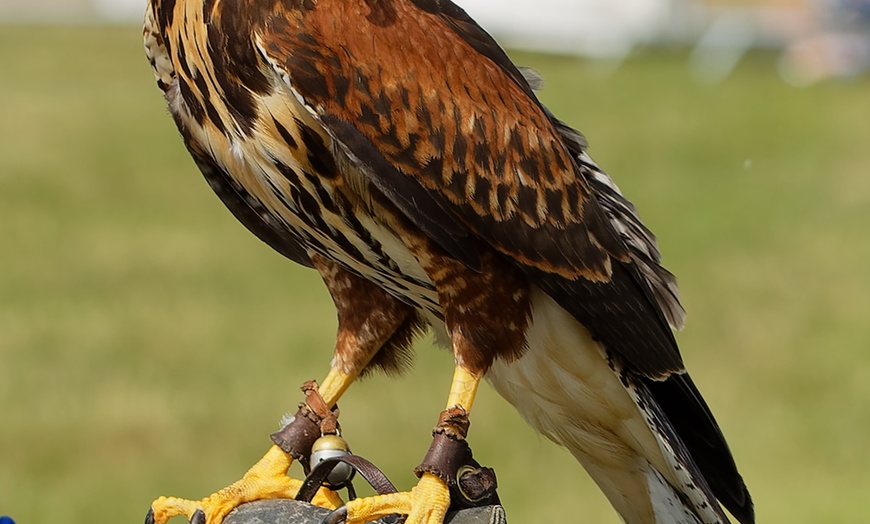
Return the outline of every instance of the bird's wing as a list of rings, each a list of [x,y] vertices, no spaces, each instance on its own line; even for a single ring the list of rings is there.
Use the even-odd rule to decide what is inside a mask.
[[[586,152],[587,143],[582,134],[551,115],[552,120],[558,129],[566,146],[583,172],[587,175],[587,180],[596,199],[603,209],[610,223],[628,248],[632,261],[647,283],[655,298],[655,302],[661,310],[673,330],[682,329],[686,314],[680,302],[680,298],[675,276],[661,265],[661,258],[656,238],[641,220],[633,204],[624,197],[615,183],[591,158]],[[540,85],[541,80],[536,75],[531,79]]]
[[[195,144],[188,142],[188,149],[197,165],[210,187],[229,210],[247,229],[277,252],[295,262],[307,267],[314,267],[300,239],[296,238],[291,230],[280,223],[276,217],[268,211],[258,199],[254,198],[218,163],[209,155],[199,149]]]
[[[290,228],[281,222],[279,218],[268,210],[259,199],[250,194],[227,170],[220,162],[216,161],[208,146],[194,140],[190,133],[182,132],[186,146],[205,179],[222,202],[240,222],[260,239],[277,252],[306,267],[314,267],[305,248]],[[168,94],[172,85],[176,89],[181,89],[167,47],[165,32],[171,25],[174,5],[159,5],[149,2],[146,10],[143,30],[146,54],[151,64],[158,86],[170,102],[170,110],[176,102],[171,102],[173,95]],[[219,117],[211,120],[213,124],[221,121]],[[183,127],[182,120],[176,120],[179,127]]]
[[[550,115],[537,101],[527,81],[495,42],[461,10],[449,2],[418,0],[411,2],[357,1],[288,6],[265,18],[256,42],[262,54],[343,151],[398,208],[450,253],[473,264],[474,255],[461,235],[477,238],[515,261],[529,277],[583,323],[635,373],[658,380],[684,369],[667,321],[650,286],[593,193],[588,173],[571,155]],[[430,211],[449,216],[451,223],[431,220]]]

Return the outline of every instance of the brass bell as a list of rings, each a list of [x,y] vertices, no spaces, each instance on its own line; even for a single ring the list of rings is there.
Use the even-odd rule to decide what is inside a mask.
[[[327,459],[341,457],[350,454],[350,450],[346,441],[341,437],[337,435],[323,435],[314,442],[310,458],[310,467],[313,469],[321,462]],[[330,489],[337,490],[346,486],[352,479],[355,473],[354,467],[340,461],[332,470],[328,475],[324,484]]]

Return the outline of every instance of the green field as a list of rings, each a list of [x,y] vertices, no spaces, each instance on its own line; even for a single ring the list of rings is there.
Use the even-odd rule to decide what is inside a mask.
[[[284,261],[243,229],[210,192],[184,150],[143,57],[139,28],[0,28],[0,512],[24,524],[140,523],[152,498],[165,493],[198,498],[234,480],[265,451],[282,413],[295,409],[303,380],[323,377],[329,362],[335,321],[331,303],[316,274]],[[760,523],[864,523],[870,482],[870,86],[868,78],[798,90],[787,87],[775,76],[775,56],[751,55],[724,84],[709,87],[691,79],[685,53],[643,53],[614,70],[578,59],[516,54],[517,61],[538,68],[548,79],[542,97],[559,116],[587,133],[593,156],[612,174],[660,238],[667,266],[678,275],[689,315],[687,329],[679,335],[686,362],[719,419],[756,501]],[[477,458],[496,468],[510,522],[619,522],[604,498],[570,457],[530,431],[505,402],[485,386],[475,407],[471,437]],[[397,484],[408,487],[447,393],[452,366],[450,355],[422,342],[413,374],[400,379],[373,378],[352,388],[342,404],[342,426],[355,451],[381,465]]]

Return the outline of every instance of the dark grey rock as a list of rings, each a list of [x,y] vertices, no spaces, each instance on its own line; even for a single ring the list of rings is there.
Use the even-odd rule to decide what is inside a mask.
[[[328,510],[307,503],[284,499],[258,501],[244,504],[231,512],[224,520],[224,524],[320,524],[321,520],[328,514]],[[444,524],[506,524],[506,517],[502,506],[486,506],[486,507],[467,509],[448,514]]]

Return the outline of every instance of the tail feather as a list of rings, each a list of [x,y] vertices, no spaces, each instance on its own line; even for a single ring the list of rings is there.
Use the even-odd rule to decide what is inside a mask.
[[[688,374],[672,376],[664,382],[646,381],[646,387],[672,428],[672,433],[678,436],[687,449],[696,467],[706,480],[713,494],[740,524],[751,524],[755,522],[754,507],[749,491],[738,471],[732,455],[723,435],[709,408]]]
[[[718,500],[743,524],[754,523],[751,501],[712,416],[687,375],[674,375],[673,382],[652,382],[625,376],[602,347],[579,322],[541,290],[533,292],[533,319],[527,334],[529,349],[523,357],[513,362],[496,361],[487,377],[498,392],[513,405],[534,428],[551,440],[567,448],[584,467],[606,495],[624,521],[630,524],[725,524],[729,521]]]
[[[629,381],[626,388],[635,400],[639,409],[660,446],[665,459],[670,467],[659,470],[683,501],[685,506],[693,509],[703,523],[725,523],[729,522],[717,500],[716,496],[703,472],[697,465],[693,457],[656,399],[650,392],[647,385]]]

